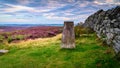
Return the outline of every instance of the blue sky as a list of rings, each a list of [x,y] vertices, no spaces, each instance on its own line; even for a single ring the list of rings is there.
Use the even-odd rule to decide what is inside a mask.
[[[84,21],[87,17],[95,12],[100,9],[102,9],[106,10],[114,7],[118,5],[120,5],[120,0],[0,0],[0,24],[61,24],[65,21],[74,21],[76,23],[80,22],[84,22]]]

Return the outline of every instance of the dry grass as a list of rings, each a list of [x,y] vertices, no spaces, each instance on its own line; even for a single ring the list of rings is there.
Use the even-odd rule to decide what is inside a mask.
[[[16,44],[17,43],[12,43],[8,46],[13,46],[13,45],[18,47],[21,48],[30,47],[41,46],[45,46],[52,43],[61,42],[56,40],[59,40],[61,38],[61,34],[60,34],[56,36],[55,36],[51,38],[52,37],[48,38],[39,38],[34,40],[30,39],[26,41],[21,41]]]

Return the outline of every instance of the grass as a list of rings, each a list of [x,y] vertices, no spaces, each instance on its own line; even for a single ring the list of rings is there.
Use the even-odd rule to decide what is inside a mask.
[[[7,39],[8,43],[10,43],[15,40],[22,40],[26,37],[23,35],[15,35],[11,36],[7,36],[9,37]]]
[[[98,41],[96,41],[96,36],[93,34],[88,35],[90,36],[82,35],[81,36],[81,37],[76,39],[76,48],[74,49],[62,49],[60,48],[61,42],[61,34],[51,38],[41,38],[34,40],[22,41],[16,44],[17,43],[13,43],[9,44],[9,46],[10,52],[2,56],[0,56],[0,68],[117,68],[115,67],[120,68],[120,62],[117,61],[114,57],[114,53],[112,49],[112,48],[105,46],[99,45],[102,43]]]

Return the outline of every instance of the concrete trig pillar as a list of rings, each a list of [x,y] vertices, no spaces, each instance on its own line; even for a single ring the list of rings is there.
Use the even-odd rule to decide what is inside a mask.
[[[72,21],[65,21],[64,24],[62,36],[62,43],[61,48],[66,48],[71,49],[75,48],[75,39],[74,26],[74,22]]]

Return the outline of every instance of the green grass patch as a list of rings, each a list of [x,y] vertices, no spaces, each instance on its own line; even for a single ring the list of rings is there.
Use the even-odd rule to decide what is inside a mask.
[[[2,56],[0,56],[0,68],[117,68],[115,67],[120,68],[120,62],[115,59],[114,57],[114,53],[111,47],[105,47],[98,44],[102,42],[100,42],[96,41],[96,37],[95,34],[91,34],[88,36],[81,35],[79,39],[78,37],[76,40],[76,48],[74,49],[62,49],[60,48],[61,42],[60,37],[61,39],[61,36],[57,37],[57,36],[53,38],[43,39],[44,40],[40,39],[32,40],[29,41],[12,44],[10,44],[10,52]],[[108,52],[109,50],[109,54]]]

